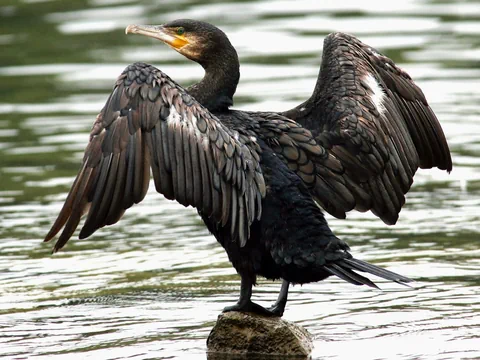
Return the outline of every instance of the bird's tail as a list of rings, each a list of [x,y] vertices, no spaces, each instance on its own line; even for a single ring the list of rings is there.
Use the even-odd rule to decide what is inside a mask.
[[[382,268],[376,266],[358,259],[350,258],[352,259],[343,259],[331,264],[326,265],[325,269],[333,275],[335,275],[346,281],[356,285],[366,285],[371,287],[378,288],[378,286],[369,279],[355,272],[358,271],[369,273],[375,275],[384,279],[393,281],[400,284],[408,286],[405,284],[412,281],[414,281],[406,277]]]

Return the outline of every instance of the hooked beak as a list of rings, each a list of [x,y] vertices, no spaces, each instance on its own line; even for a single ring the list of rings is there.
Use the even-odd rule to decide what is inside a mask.
[[[182,35],[171,34],[168,29],[162,26],[144,25],[129,25],[125,30],[125,34],[138,34],[147,36],[162,41],[176,50],[179,50],[190,42]]]

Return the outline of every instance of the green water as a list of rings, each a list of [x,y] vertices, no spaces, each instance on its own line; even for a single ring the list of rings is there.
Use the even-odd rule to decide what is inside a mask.
[[[202,77],[202,69],[166,47],[142,36],[124,36],[124,28],[131,23],[159,24],[176,18],[193,18],[212,22],[224,29],[239,52],[242,67],[235,107],[252,110],[285,110],[298,104],[311,93],[318,71],[323,39],[330,31],[350,32],[389,55],[415,78],[424,91],[443,126],[452,151],[455,170],[449,175],[437,170],[418,172],[397,225],[389,228],[370,214],[350,213],[347,222],[328,218],[335,232],[350,243],[354,255],[416,279],[412,290],[379,281],[383,291],[359,288],[334,279],[292,288],[285,318],[304,325],[315,337],[314,359],[480,359],[480,245],[480,1],[399,1],[395,2],[319,1],[243,1],[218,2],[196,1],[111,0],[35,1],[0,0],[0,357],[16,359],[153,359],[206,359],[206,338],[222,308],[236,301],[240,282],[224,253],[199,220],[194,210],[166,200],[151,189],[145,201],[129,210],[119,224],[100,230],[88,239],[71,241],[63,251],[51,257],[51,245],[41,242],[61,206],[80,163],[92,122],[104,103],[118,74],[132,61],[152,62],[182,85],[188,85]],[[262,281],[253,292],[256,301],[265,304],[273,302],[281,284]]]

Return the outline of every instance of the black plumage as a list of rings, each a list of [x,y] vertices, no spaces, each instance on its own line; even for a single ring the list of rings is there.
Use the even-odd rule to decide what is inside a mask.
[[[151,169],[157,191],[182,204],[196,207],[205,224],[224,248],[242,280],[240,298],[237,304],[224,309],[259,312],[272,315],[282,315],[286,304],[289,284],[314,282],[335,275],[353,284],[376,287],[372,281],[356,272],[365,272],[400,283],[407,283],[410,279],[353,258],[346,243],[332,233],[317,203],[334,216],[345,217],[345,212],[355,208],[361,211],[371,210],[389,224],[396,221],[417,167],[438,167],[451,171],[451,158],[441,127],[420,90],[405,72],[397,68],[392,61],[350,36],[343,34],[333,34],[327,37],[319,80],[311,98],[296,108],[283,113],[230,111],[239,77],[238,56],[225,34],[212,25],[192,20],[177,20],[162,26],[129,26],[126,32],[143,34],[159,39],[204,67],[206,72],[203,80],[185,90],[155,67],[142,63],[132,64],[120,75],[111,94],[93,126],[81,169],[75,180],[62,210],[45,240],[50,240],[64,228],[53,250],[58,251],[73,234],[83,215],[88,214],[79,237],[84,239],[101,227],[117,222],[128,208],[142,200],[148,188]],[[265,309],[249,300],[258,275],[271,279],[284,279],[279,297],[273,308]]]

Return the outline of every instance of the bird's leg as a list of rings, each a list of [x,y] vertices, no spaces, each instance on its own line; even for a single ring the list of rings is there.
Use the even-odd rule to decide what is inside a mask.
[[[288,293],[290,282],[285,280],[283,280],[280,292],[278,296],[277,300],[274,305],[267,309],[268,310],[275,315],[280,317],[283,315],[287,301]]]
[[[251,301],[253,281],[250,277],[247,277],[241,274],[241,286],[240,295],[239,299],[235,305],[224,307],[223,312],[237,311],[244,312],[250,312],[266,316],[278,316],[277,314]]]

